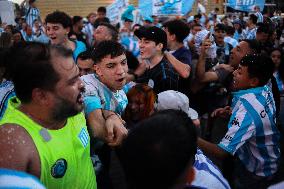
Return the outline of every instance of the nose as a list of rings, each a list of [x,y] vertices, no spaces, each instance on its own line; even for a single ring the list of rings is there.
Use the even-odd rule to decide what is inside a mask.
[[[131,103],[130,106],[131,111],[132,110],[136,110],[137,108],[137,107],[136,103]]]
[[[233,73],[234,78],[235,77],[237,72],[237,70],[234,70]]]
[[[125,72],[123,66],[124,65],[118,64],[117,66],[116,73],[119,75],[123,75]]]
[[[139,41],[138,44],[140,49],[144,47],[144,43],[141,41]]]

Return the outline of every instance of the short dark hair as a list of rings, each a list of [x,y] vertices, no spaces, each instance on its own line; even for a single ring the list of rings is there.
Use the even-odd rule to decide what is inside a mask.
[[[259,81],[259,86],[263,86],[266,85],[270,78],[273,77],[274,68],[275,66],[272,60],[269,56],[262,54],[251,54],[244,57],[243,57],[240,63],[240,65],[247,67],[248,73],[250,78],[256,77]]]
[[[33,3],[37,0],[29,0],[29,4]]]
[[[198,18],[201,19],[202,15],[200,14],[196,14],[198,15],[194,15],[194,19]]]
[[[269,24],[261,23],[258,24],[257,33],[264,33],[268,34],[272,33],[270,28]]]
[[[250,50],[251,48],[252,54],[260,54],[261,52],[261,48],[262,50],[260,42],[258,42],[258,41],[254,39],[253,40],[247,39],[243,39],[245,40],[240,40],[246,42],[247,42],[249,46]]]
[[[226,33],[229,35],[234,35],[235,31],[235,28],[231,26],[226,26]]]
[[[97,10],[97,12],[101,12],[106,13],[106,8],[104,7],[99,7]]]
[[[216,25],[214,29],[216,31],[220,31],[218,30],[225,31],[226,31],[226,25],[220,23]]]
[[[83,19],[81,16],[73,16],[72,21],[73,26],[74,25],[79,22]]]
[[[53,91],[56,84],[60,79],[60,77],[54,68],[52,62],[52,58],[55,56],[72,57],[72,51],[62,46],[54,45],[49,46],[41,43],[34,42],[28,43],[23,46],[15,47],[11,48],[9,55],[9,62],[11,73],[12,80],[14,84],[17,97],[24,103],[29,103],[32,98],[32,90],[36,88],[40,88],[46,90]]]
[[[117,41],[118,39],[118,31],[116,27],[110,24],[105,22],[101,22],[98,26],[103,26],[107,27],[107,28],[110,33],[112,37],[112,39],[110,40]]]
[[[77,57],[77,61],[79,59],[83,60],[92,59],[92,52],[88,50],[86,51],[84,51],[80,53]]]
[[[93,58],[94,64],[96,64],[102,60],[102,59],[108,55],[110,55],[112,59],[113,58],[119,56],[123,54],[125,54],[125,50],[123,46],[119,43],[116,41],[107,40],[99,43],[98,45],[94,50],[92,54],[93,54]]]
[[[161,188],[165,189],[170,188],[175,185],[178,180],[189,165],[193,163],[197,148],[197,137],[195,128],[193,125],[191,120],[186,113],[178,110],[165,110],[157,113],[135,125],[130,131],[129,134],[122,144],[121,155],[121,161],[125,172],[126,178],[130,188],[140,189],[145,188]]]
[[[56,12],[51,13],[46,16],[45,21],[46,25],[48,23],[58,24],[56,23],[62,24],[63,28],[67,28],[70,27],[71,29],[72,25],[72,20],[70,16],[64,12],[58,11],[54,11]]]
[[[167,28],[167,29],[170,34],[174,34],[176,36],[176,40],[181,43],[183,42],[183,41],[188,35],[190,31],[190,30],[189,26],[185,22],[181,20],[176,19],[174,20],[170,20],[163,24],[163,27]]]
[[[258,19],[256,15],[254,14],[250,14],[249,17],[250,21],[251,19],[254,25],[255,24],[257,23],[257,19]]]

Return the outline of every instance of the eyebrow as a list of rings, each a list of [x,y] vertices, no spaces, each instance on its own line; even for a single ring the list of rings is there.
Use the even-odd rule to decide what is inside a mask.
[[[117,64],[117,62],[108,61],[110,62],[106,63],[106,65],[111,64]],[[119,62],[121,63],[128,60],[127,59],[126,57],[124,58]]]
[[[68,82],[72,81],[79,77],[80,77],[80,75],[79,68],[77,66],[76,69],[77,74],[71,78],[67,80],[69,81]]]

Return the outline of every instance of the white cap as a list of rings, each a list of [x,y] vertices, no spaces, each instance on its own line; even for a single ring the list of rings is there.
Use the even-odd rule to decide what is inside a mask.
[[[180,92],[172,90],[168,90],[158,94],[157,102],[155,104],[155,109],[159,111],[163,110],[172,109],[177,110],[181,110],[185,112],[191,119],[198,119],[198,114],[196,111],[189,107],[189,101],[188,97],[184,94]]]

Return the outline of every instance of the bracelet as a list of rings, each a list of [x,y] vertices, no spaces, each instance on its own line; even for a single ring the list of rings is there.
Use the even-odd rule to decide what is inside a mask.
[[[105,121],[106,120],[110,117],[114,115],[118,115],[114,113],[111,114],[109,114],[109,115],[105,117]]]

